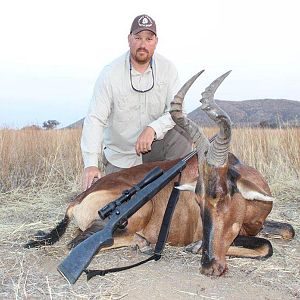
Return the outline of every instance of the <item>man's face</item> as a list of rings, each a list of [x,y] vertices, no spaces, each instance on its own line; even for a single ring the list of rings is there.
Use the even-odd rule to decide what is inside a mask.
[[[131,58],[135,61],[140,64],[144,64],[150,61],[150,60],[154,53],[157,43],[158,40],[156,36],[153,32],[145,30],[133,35],[134,34],[129,34],[128,39],[129,46],[131,55]]]

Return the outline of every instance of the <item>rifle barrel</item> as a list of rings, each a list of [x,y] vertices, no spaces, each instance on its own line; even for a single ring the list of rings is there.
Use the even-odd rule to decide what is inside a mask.
[[[155,180],[148,184],[143,188],[137,191],[130,201],[122,202],[111,214],[109,220],[104,229],[94,234],[76,246],[62,262],[58,267],[58,270],[70,284],[74,284],[80,276],[83,271],[89,264],[95,254],[102,248],[113,244],[113,233],[118,226],[122,224],[138,210],[150,200],[171,181],[185,168],[187,160],[197,153],[194,151],[181,160],[172,167],[166,171]],[[150,178],[146,176],[145,178]]]

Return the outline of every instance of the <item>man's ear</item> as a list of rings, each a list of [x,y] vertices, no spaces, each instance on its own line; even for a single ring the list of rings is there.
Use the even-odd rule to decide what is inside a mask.
[[[130,42],[131,34],[128,34],[128,44],[130,47]]]

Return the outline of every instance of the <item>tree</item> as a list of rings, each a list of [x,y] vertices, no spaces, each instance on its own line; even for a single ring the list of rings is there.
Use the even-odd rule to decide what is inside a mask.
[[[268,121],[264,120],[265,121],[261,121],[259,124],[259,127],[264,128],[268,128],[269,126],[269,125]]]
[[[43,126],[41,126],[47,130],[53,129],[57,127],[60,123],[56,120],[50,120],[43,122]]]
[[[277,128],[278,126],[279,125],[274,122],[263,120],[265,121],[261,121],[259,124],[259,127],[264,128]]]

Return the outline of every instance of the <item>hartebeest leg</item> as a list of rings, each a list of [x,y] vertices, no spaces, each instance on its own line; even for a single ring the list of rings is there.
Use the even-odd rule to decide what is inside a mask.
[[[230,256],[244,258],[265,259],[271,256],[273,252],[271,243],[267,240],[262,238],[254,237],[242,236],[238,236],[235,240],[232,246],[230,246],[225,256]],[[185,247],[185,250],[194,254],[200,254],[202,250],[202,241],[200,240],[189,245]]]
[[[278,235],[282,237],[283,239],[287,240],[291,240],[295,236],[295,232],[293,228],[290,224],[273,221],[268,221],[268,220],[264,222],[263,227],[261,231],[261,233],[268,235]]]
[[[82,231],[72,240],[68,243],[68,248],[70,249],[75,247],[83,241],[95,233],[103,229],[105,225],[105,223],[103,220],[99,219],[95,220],[94,220],[91,226],[84,231]]]
[[[130,233],[125,229],[123,230],[117,230],[114,236],[114,245],[102,249],[105,250],[123,247],[133,246],[137,246],[137,247],[142,253],[149,254],[153,252],[153,250],[146,238],[142,237],[139,233]],[[100,219],[96,219],[89,228],[82,232],[68,244],[69,249],[73,248],[95,233],[103,229],[106,222]]]
[[[101,249],[101,250],[105,251],[106,250],[119,248],[124,247],[137,247],[142,253],[147,254],[151,254],[153,253],[153,249],[151,247],[149,242],[144,238],[138,234],[134,234],[126,232],[126,230],[122,231],[121,231],[114,235],[114,243],[112,246]]]
[[[273,252],[271,243],[267,240],[262,238],[246,236],[238,236],[234,241],[233,245],[229,247],[228,252],[227,250],[226,256],[230,256],[244,258],[265,259],[271,256]],[[200,254],[202,250],[202,241],[200,240],[189,245],[185,247],[185,250],[194,254]]]
[[[153,253],[153,249],[149,241],[144,237],[137,233],[134,236],[134,242],[140,251],[145,254],[151,254]]]
[[[262,259],[266,259],[271,256],[272,256],[273,252],[273,249],[271,243],[267,240],[262,238],[250,236],[238,236],[234,241],[232,245],[233,246],[230,246],[226,255],[229,256],[242,257],[247,258]]]

